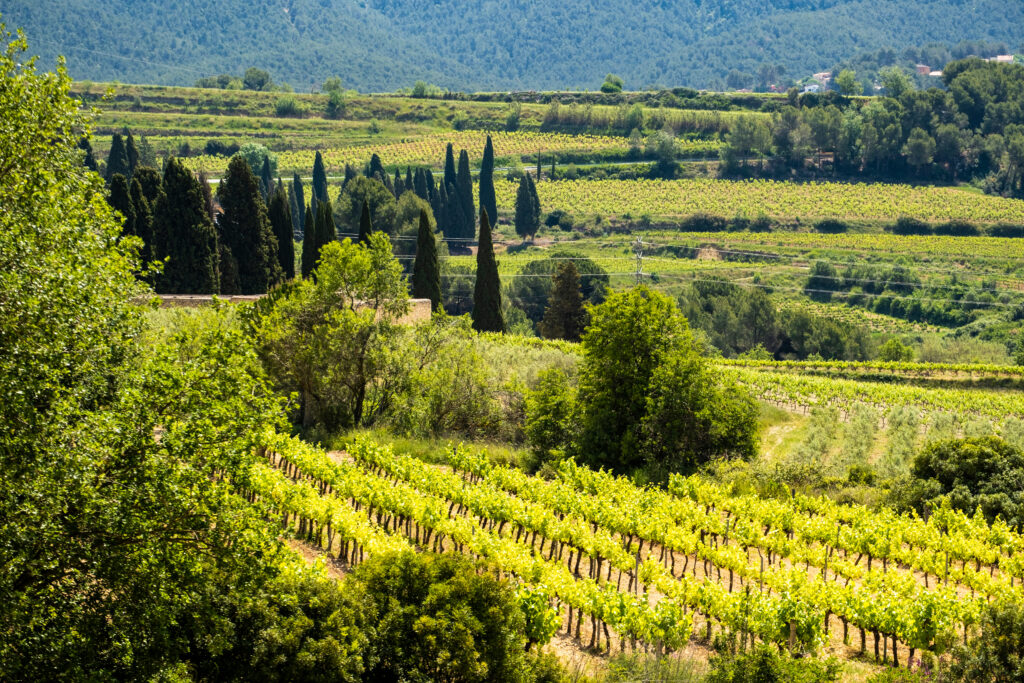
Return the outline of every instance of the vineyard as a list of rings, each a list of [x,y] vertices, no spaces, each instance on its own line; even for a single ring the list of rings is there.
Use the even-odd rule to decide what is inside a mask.
[[[784,501],[734,494],[702,479],[674,476],[667,491],[636,486],[625,479],[564,462],[553,480],[534,478],[516,469],[491,464],[485,455],[450,449],[445,467],[434,466],[363,439],[354,441],[345,455],[331,455],[290,437],[266,436],[266,462],[251,471],[249,496],[285,527],[350,565],[390,549],[410,548],[467,554],[520,585],[525,595],[544,600],[543,619],[555,628],[609,651],[633,648],[662,652],[680,649],[693,637],[705,642],[720,629],[810,653],[824,648],[847,655],[872,647],[877,662],[907,663],[921,650],[940,651],[973,632],[983,606],[993,598],[1024,600],[1024,538],[999,521],[994,524],[943,507],[926,520],[801,496]]]
[[[764,215],[773,218],[810,221],[827,218],[892,221],[902,215],[929,221],[965,220],[981,223],[1024,222],[1024,203],[1015,200],[969,193],[954,188],[868,183],[836,183],[812,182],[799,184],[781,181],[761,180],[739,182],[713,179],[686,179],[682,180],[593,181],[581,180],[537,184],[542,207],[548,211],[559,209],[575,215],[623,215],[659,217],[678,217],[701,213],[730,217],[740,215],[752,218]],[[495,180],[499,208],[510,210],[514,203],[516,187],[512,182]]]

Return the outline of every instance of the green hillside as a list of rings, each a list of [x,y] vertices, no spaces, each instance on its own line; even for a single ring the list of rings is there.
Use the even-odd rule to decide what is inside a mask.
[[[629,89],[656,85],[722,88],[730,71],[753,75],[767,65],[778,65],[795,78],[824,69],[861,51],[939,42],[952,44],[966,39],[1000,41],[1015,49],[1024,42],[1024,5],[1002,0],[767,0],[679,1],[527,3],[499,0],[483,3],[448,0],[427,3],[404,0],[256,0],[244,3],[209,0],[0,0],[0,10],[7,25],[24,27],[33,47],[46,59],[65,53],[74,78],[189,85],[203,76],[258,66],[301,91],[339,74],[347,86],[366,91],[391,91],[420,79],[458,90],[596,88],[607,71],[622,75]]]

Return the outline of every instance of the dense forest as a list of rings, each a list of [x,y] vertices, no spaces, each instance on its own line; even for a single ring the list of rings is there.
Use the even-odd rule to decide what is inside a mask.
[[[303,91],[333,75],[359,90],[390,91],[422,80],[459,90],[598,88],[606,71],[621,74],[628,90],[657,85],[723,89],[731,72],[757,75],[764,71],[799,79],[865,50],[967,40],[1001,41],[1016,51],[1024,38],[1024,6],[999,0],[856,1],[852,0],[795,0],[707,2],[573,3],[454,2],[413,3],[406,0],[295,0],[243,3],[117,0],[101,4],[84,0],[3,0],[0,8],[9,24],[23,26],[35,49],[48,60],[59,53],[67,55],[71,74],[77,78],[191,85],[199,78],[225,72],[239,73],[253,65],[269,70],[275,79]]]

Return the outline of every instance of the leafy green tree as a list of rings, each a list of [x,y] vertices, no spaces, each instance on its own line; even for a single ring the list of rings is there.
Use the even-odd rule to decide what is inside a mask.
[[[487,574],[478,574],[467,560],[458,556],[407,552],[377,558],[360,566],[353,577],[375,606],[376,636],[373,642],[377,662],[367,671],[367,680],[446,681],[530,681],[531,677],[525,659],[526,641],[524,617],[510,588]]]
[[[920,128],[914,128],[911,132],[903,149],[903,153],[906,157],[909,164],[915,168],[919,175],[922,168],[932,163],[936,148],[935,140],[924,130]]]
[[[856,72],[848,69],[844,69],[839,72],[835,79],[835,86],[841,94],[846,96],[859,95],[863,94],[863,87],[861,83],[856,80]]]
[[[117,211],[123,216],[122,227],[124,234],[129,235],[134,234],[135,222],[135,211],[128,182],[125,176],[118,173],[111,177],[109,193],[107,200],[111,207]]]
[[[358,241],[361,243],[368,243],[370,234],[374,231],[371,219],[368,201],[364,199],[359,223]]]
[[[465,150],[460,150],[457,175],[457,189],[463,217],[463,222],[459,236],[465,239],[472,239],[476,234],[476,227],[475,222],[476,211],[474,206],[472,177],[470,172],[468,155]]]
[[[397,373],[404,372],[393,363],[394,340],[401,332],[396,320],[408,311],[408,293],[399,264],[392,254],[390,242],[384,233],[373,232],[367,245],[344,241],[332,241],[322,247],[314,277],[304,280],[286,294],[261,321],[257,334],[264,364],[280,390],[299,393],[302,407],[302,424],[307,427],[319,424],[328,429],[348,428],[373,424],[394,397]],[[325,215],[326,204],[321,204],[320,215]]]
[[[360,232],[363,206],[367,205],[373,228],[394,236],[396,229],[395,221],[397,209],[397,202],[392,192],[379,180],[358,176],[347,183],[338,198],[335,214],[335,221],[345,232],[354,234]]]
[[[502,312],[501,287],[496,260],[494,255],[490,224],[486,211],[482,211],[480,221],[480,234],[478,242],[476,281],[474,289],[472,318],[473,328],[479,331],[496,332],[505,332],[505,323]]]
[[[560,459],[570,450],[579,431],[579,416],[575,389],[570,383],[564,371],[557,368],[552,368],[539,373],[536,388],[528,393],[526,397],[524,432],[528,443],[539,464]]]
[[[264,294],[268,289],[282,280],[283,276],[278,254],[279,248],[262,199],[259,184],[245,159],[237,155],[230,160],[224,179],[218,188],[223,212],[220,223],[225,243],[231,251],[237,264],[239,289],[242,294]]]
[[[553,278],[553,290],[543,319],[538,326],[538,330],[542,337],[550,339],[562,339],[572,341],[579,341],[586,323],[586,312],[583,306],[583,298],[578,271],[571,260],[565,260],[559,267]]]
[[[893,337],[888,340],[879,348],[878,357],[879,360],[889,362],[905,362],[913,360],[913,348],[904,344],[898,338]]]
[[[1018,681],[1024,679],[1024,607],[1010,599],[1003,598],[994,600],[983,608],[980,621],[981,633],[966,644],[959,645],[953,650],[952,659],[947,669],[942,672],[942,680],[952,683],[968,683],[976,681]]]
[[[242,156],[246,160],[250,167],[251,172],[257,176],[262,176],[263,170],[265,163],[269,162],[271,176],[276,175],[278,163],[277,157],[264,146],[257,143],[250,142],[241,146],[236,154]]]
[[[412,277],[412,297],[430,300],[432,311],[444,310],[441,306],[441,285],[440,270],[436,238],[433,231],[426,211],[421,211],[417,241],[417,247]]]
[[[907,504],[923,513],[930,506],[940,505],[945,498],[953,508],[973,513],[979,506],[989,522],[999,516],[1009,524],[1018,528],[1024,525],[1024,452],[999,438],[990,436],[932,441],[914,457],[911,472],[913,478],[911,491],[907,498]]]
[[[293,236],[293,223],[290,206],[283,186],[279,186],[272,197],[268,212],[268,218],[274,235],[277,241],[277,253],[281,271],[284,279],[289,280],[295,278],[295,260]]]
[[[257,91],[270,90],[274,85],[268,72],[254,67],[249,67],[246,71],[243,77],[243,85],[246,90],[253,90]]]
[[[153,210],[154,241],[157,260],[169,259],[157,281],[157,292],[170,294],[219,294],[217,235],[207,211],[202,189],[197,179],[178,158],[170,157],[165,169],[160,193]]]
[[[894,98],[899,98],[905,93],[914,90],[914,85],[912,80],[909,75],[903,69],[898,66],[890,66],[884,68],[879,71],[882,86],[887,96]]]
[[[493,181],[494,165],[494,151],[491,136],[487,135],[479,178],[479,187],[480,207],[487,212],[489,218],[496,222],[498,216],[495,190]]]
[[[115,133],[112,137],[111,147],[109,151],[105,171],[107,180],[109,184],[114,176],[118,174],[122,175],[126,178],[131,177],[131,169],[123,137],[119,133]]]
[[[585,301],[592,304],[597,304],[603,301],[609,285],[609,277],[606,271],[595,262],[578,252],[557,250],[548,257],[535,259],[526,264],[519,273],[525,277],[514,277],[508,289],[508,296],[511,304],[523,310],[530,321],[536,325],[542,320],[547,309],[554,287],[553,277],[564,260],[571,259],[580,277],[581,290]]]
[[[622,78],[611,73],[608,73],[605,78],[600,88],[601,92],[608,93],[618,93],[622,92],[624,86],[624,82]]]

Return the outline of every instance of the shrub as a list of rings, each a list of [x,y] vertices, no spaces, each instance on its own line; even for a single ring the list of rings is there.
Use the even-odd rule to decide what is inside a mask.
[[[906,362],[913,360],[913,350],[911,347],[901,343],[899,339],[892,337],[879,348],[878,360],[888,362]]]
[[[306,112],[298,101],[293,95],[284,95],[278,99],[275,105],[275,109],[277,116],[284,117],[294,117],[301,116]]]
[[[980,234],[978,228],[973,224],[969,222],[961,220],[955,220],[944,223],[935,226],[934,232],[938,235],[967,236],[976,236]]]
[[[933,233],[932,226],[926,222],[915,218],[903,216],[899,218],[895,224],[890,228],[893,233],[901,235],[928,235]]]
[[[728,221],[723,217],[705,213],[699,213],[690,216],[683,221],[680,225],[680,229],[687,232],[718,232],[725,231],[728,226]]]
[[[989,227],[988,232],[989,236],[997,237],[1018,238],[1024,238],[1024,225],[1019,225],[1004,223],[1000,223]]]
[[[849,225],[843,221],[836,219],[823,219],[814,224],[814,228],[817,232],[833,234],[847,232],[849,228]]]
[[[981,619],[981,635],[967,644],[959,646],[953,652],[954,658],[942,679],[953,683],[969,683],[977,681],[1024,681],[1024,606],[1008,600],[998,600],[985,607]]]
[[[840,663],[835,659],[795,658],[771,645],[759,644],[748,652],[735,655],[720,655],[713,658],[711,671],[706,679],[706,683],[824,683],[838,680],[841,669]]]

